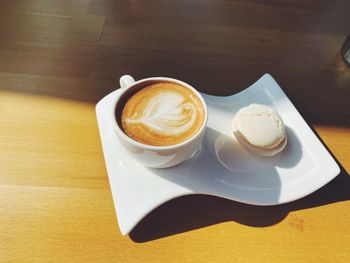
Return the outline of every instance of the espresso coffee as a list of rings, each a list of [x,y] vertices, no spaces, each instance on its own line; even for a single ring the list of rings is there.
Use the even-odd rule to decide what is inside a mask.
[[[168,146],[180,143],[192,137],[201,127],[204,121],[205,115],[205,110],[203,105],[198,96],[191,90],[181,85],[171,82],[161,82],[146,86],[130,96],[127,100],[121,114],[120,122],[123,130],[128,136],[137,141],[144,144],[156,146]]]

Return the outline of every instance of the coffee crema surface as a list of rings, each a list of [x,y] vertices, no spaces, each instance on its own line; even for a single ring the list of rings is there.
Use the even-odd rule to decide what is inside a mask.
[[[121,120],[122,128],[127,135],[133,139],[144,144],[156,146],[168,146],[180,143],[192,137],[201,127],[203,123],[205,115],[204,107],[198,96],[194,92],[187,88],[178,84],[169,82],[163,82],[150,85],[143,88],[131,96],[127,101],[122,111]]]

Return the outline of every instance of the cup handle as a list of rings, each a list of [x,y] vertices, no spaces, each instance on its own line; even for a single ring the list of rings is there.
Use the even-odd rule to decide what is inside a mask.
[[[123,75],[120,79],[119,81],[121,89],[126,89],[130,87],[135,82],[134,78],[129,75]]]

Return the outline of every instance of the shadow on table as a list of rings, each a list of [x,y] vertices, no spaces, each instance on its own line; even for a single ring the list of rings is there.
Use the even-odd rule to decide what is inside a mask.
[[[280,222],[287,216],[289,212],[311,208],[343,201],[350,200],[350,176],[333,155],[341,169],[340,174],[329,183],[317,191],[308,196],[296,201],[282,205],[270,206],[255,206],[232,201],[217,197],[202,195],[193,195],[181,197],[170,201],[162,205],[153,211],[140,222],[133,230],[130,234],[130,238],[135,242],[145,242],[169,236],[224,222],[232,221],[249,226],[256,227],[264,227],[271,226]]]

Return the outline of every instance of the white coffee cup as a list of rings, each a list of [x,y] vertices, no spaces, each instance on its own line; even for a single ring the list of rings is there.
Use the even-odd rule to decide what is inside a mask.
[[[148,78],[136,81],[129,75],[125,75],[120,78],[120,86],[122,90],[115,99],[114,106],[112,109],[112,122],[117,136],[120,142],[126,150],[129,155],[145,166],[157,168],[164,168],[174,166],[190,158],[197,150],[201,145],[207,122],[208,116],[206,103],[198,91],[188,84],[182,81],[176,79],[163,77],[156,77]],[[189,89],[197,95],[203,105],[204,111],[204,120],[199,130],[190,138],[178,144],[167,146],[156,146],[144,144],[134,140],[125,134],[118,123],[116,116],[116,111],[122,97],[126,93],[135,87],[143,86],[147,86],[148,83],[156,83],[158,82],[172,82],[183,86]]]

